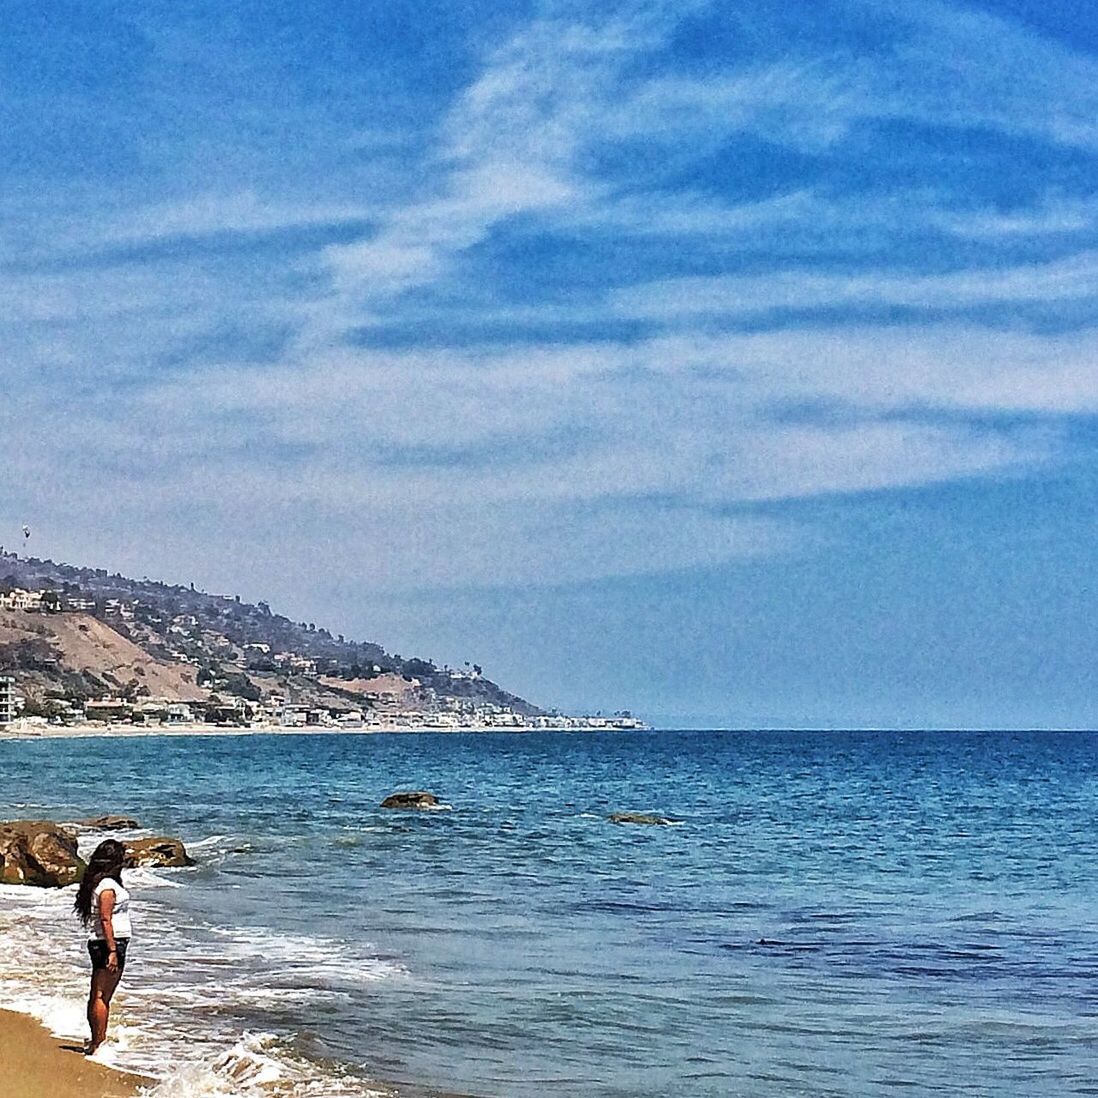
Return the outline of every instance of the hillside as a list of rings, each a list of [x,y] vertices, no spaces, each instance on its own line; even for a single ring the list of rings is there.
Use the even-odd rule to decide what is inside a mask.
[[[146,685],[151,696],[175,698],[208,696],[208,692],[196,687],[196,670],[193,666],[155,658],[105,623],[88,614],[28,614],[24,612],[0,610],[0,669],[21,672],[22,688],[39,697],[59,689],[68,697],[83,699],[125,690],[130,682]]]
[[[0,672],[16,674],[31,711],[48,711],[50,701],[85,702],[106,697],[194,702],[245,702],[257,708],[291,704],[340,711],[349,709],[431,714],[540,716],[544,711],[484,678],[479,668],[468,664],[459,669],[439,667],[427,660],[390,654],[377,642],[348,640],[312,623],[296,622],[272,611],[266,603],[250,604],[233,595],[222,595],[146,579],[136,580],[104,571],[0,552],[0,596],[15,591],[52,592],[36,611],[0,609]]]

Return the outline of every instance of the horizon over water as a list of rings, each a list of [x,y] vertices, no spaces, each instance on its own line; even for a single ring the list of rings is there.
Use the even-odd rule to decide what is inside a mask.
[[[1091,835],[1098,815],[1098,732],[919,732],[667,731],[651,733],[590,733],[192,736],[0,741],[0,817],[70,819],[107,812],[131,813],[151,832],[181,836],[200,864],[189,870],[128,871],[136,933],[115,1019],[115,1063],[164,1077],[157,1098],[270,1094],[359,1098],[392,1083],[402,1095],[445,1091],[491,1098],[711,1098],[959,1093],[1013,1098],[1098,1093],[1098,932],[1093,927],[1098,861]],[[33,1012],[59,1033],[80,1033],[88,966],[70,892],[0,887],[0,1005]],[[450,810],[414,814],[378,808],[390,791],[431,789]],[[658,812],[676,826],[613,825],[612,811]]]

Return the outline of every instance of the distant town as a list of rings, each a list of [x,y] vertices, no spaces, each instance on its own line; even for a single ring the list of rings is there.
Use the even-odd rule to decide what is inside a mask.
[[[477,664],[456,668],[390,655],[377,645],[344,641],[306,623],[291,623],[261,603],[254,607],[233,596],[212,594],[22,558],[0,552],[0,563],[21,565],[17,572],[0,581],[0,729],[28,734],[57,728],[268,729],[407,731],[629,730],[647,727],[629,712],[577,716],[542,710],[489,682]],[[45,573],[38,582],[56,580],[58,571],[78,572],[83,584],[68,578],[53,586],[18,586],[11,581],[36,568]],[[149,589],[139,598],[131,589],[143,586]]]

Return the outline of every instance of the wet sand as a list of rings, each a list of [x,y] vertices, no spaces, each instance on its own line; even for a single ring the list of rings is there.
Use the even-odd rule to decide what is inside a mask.
[[[29,1016],[0,1010],[0,1090],[5,1098],[129,1098],[137,1093],[144,1080],[86,1060],[77,1042],[53,1036]]]

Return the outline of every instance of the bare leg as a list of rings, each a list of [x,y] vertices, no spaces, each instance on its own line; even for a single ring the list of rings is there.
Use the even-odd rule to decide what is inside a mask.
[[[111,999],[120,979],[121,973],[117,971],[112,972],[106,969],[93,970],[87,1009],[87,1017],[92,1037],[86,1048],[87,1055],[93,1054],[105,1039],[109,1018]]]

